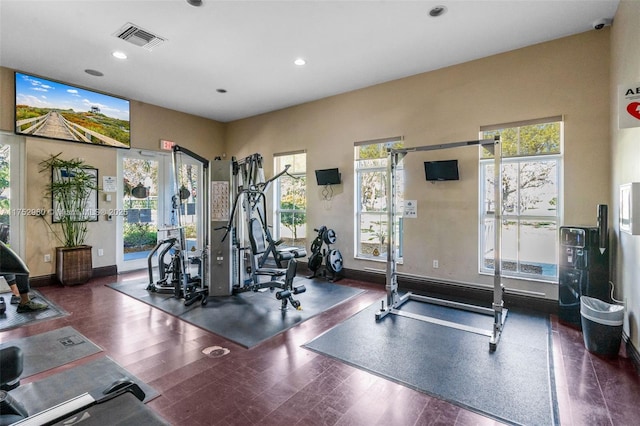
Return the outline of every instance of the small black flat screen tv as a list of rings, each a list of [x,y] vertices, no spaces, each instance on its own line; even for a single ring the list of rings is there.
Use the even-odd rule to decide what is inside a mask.
[[[340,178],[341,176],[339,172],[338,168],[330,168],[332,169],[315,170],[317,184],[321,186],[327,185],[331,185],[340,184]]]
[[[15,77],[15,130],[17,134],[120,148],[130,148],[130,104],[128,100],[35,76],[16,72]]]
[[[459,180],[458,164],[458,160],[443,160],[441,161],[430,161],[424,162],[425,173],[427,181],[440,181]]]

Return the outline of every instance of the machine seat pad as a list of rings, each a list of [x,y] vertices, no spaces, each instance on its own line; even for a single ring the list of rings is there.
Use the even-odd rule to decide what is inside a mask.
[[[289,250],[284,250],[286,251],[278,251],[277,253],[277,257],[279,261],[286,261],[291,259],[294,258],[294,254],[293,252]]]
[[[278,248],[278,255],[281,260],[288,260],[294,258],[306,257],[307,255],[306,249],[303,247],[286,247],[282,248]]]
[[[286,269],[272,268],[261,268],[254,272],[258,275],[282,276],[286,274]]]

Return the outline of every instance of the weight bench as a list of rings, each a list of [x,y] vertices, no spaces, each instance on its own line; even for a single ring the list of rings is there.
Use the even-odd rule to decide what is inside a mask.
[[[259,282],[234,289],[234,294],[249,291],[256,291],[267,288],[273,290],[277,288],[281,290],[275,292],[276,299],[281,301],[281,309],[285,310],[289,302],[296,310],[301,310],[301,305],[299,301],[293,298],[294,295],[300,294],[306,292],[306,288],[304,285],[294,286],[293,282],[296,275],[297,267],[297,261],[291,258],[286,269],[280,269],[276,270],[278,275],[271,275],[272,280],[264,282]]]

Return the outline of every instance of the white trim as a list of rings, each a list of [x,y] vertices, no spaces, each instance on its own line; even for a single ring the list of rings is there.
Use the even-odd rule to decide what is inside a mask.
[[[485,126],[480,126],[479,134],[482,138],[484,132],[520,127],[531,125],[559,123],[559,152],[506,156],[502,156],[502,164],[520,164],[526,162],[555,162],[555,180],[557,203],[554,216],[543,216],[520,214],[501,214],[504,220],[512,219],[518,222],[518,227],[521,220],[543,220],[554,221],[558,230],[562,222],[564,198],[563,183],[563,166],[564,126],[563,115],[550,117]],[[484,204],[485,200],[485,186],[486,182],[485,167],[493,162],[492,157],[484,158],[479,157],[478,177],[478,247],[477,251],[478,259],[478,273],[482,275],[487,274],[492,274],[494,270],[485,267],[483,251],[485,247],[484,234],[485,226],[485,220],[493,217],[495,213],[489,214]],[[557,283],[559,268],[556,259],[556,273],[554,277],[517,272],[501,271],[505,278]],[[519,243],[518,246],[516,263],[521,264]],[[555,248],[557,253],[558,247],[557,242]],[[494,206],[495,211],[499,206]]]
[[[513,122],[496,124],[483,126],[480,126],[480,132],[484,132],[489,131],[506,129],[508,128],[521,127],[539,124],[543,124],[559,122],[564,122],[563,115],[554,116],[536,119],[517,121]]]
[[[376,139],[359,141],[354,142],[354,146],[370,145],[374,144],[389,143],[399,142],[404,140],[404,136],[395,136],[393,137]]]
[[[282,236],[281,213],[303,213],[308,221],[307,209],[308,201],[308,187],[307,162],[307,154],[306,150],[299,150],[286,153],[273,154],[273,164],[274,170],[282,169],[285,165],[280,163],[283,156],[293,156],[304,155],[305,170],[302,172],[296,172],[294,171],[287,173],[294,177],[305,177],[305,182],[304,191],[306,203],[304,209],[296,209],[280,210],[280,200],[282,197],[282,191],[281,180],[278,178],[272,194],[273,195],[271,212],[272,210],[271,220],[273,221],[272,234],[273,240],[279,240]],[[307,220],[304,224],[305,229],[304,242],[309,238],[309,225]]]
[[[170,153],[140,150],[119,150],[118,154],[117,171],[117,178],[118,182],[123,182],[123,173],[122,164],[124,159],[128,158],[152,161],[158,161],[158,191],[162,188],[162,193],[159,192],[158,201],[158,212],[163,212],[158,214],[158,226],[163,226],[163,223],[166,219],[164,215],[171,207],[171,194],[173,190],[171,174],[171,157]],[[122,215],[117,215],[116,218],[116,264],[119,273],[129,271],[147,268],[147,258],[124,262],[123,231],[126,218]],[[123,184],[119,184],[116,195],[117,207],[119,211],[124,209],[123,201],[124,199]]]
[[[301,149],[303,150],[288,151],[290,152],[274,153],[273,155],[274,159],[276,157],[280,157],[284,156],[301,154],[305,154],[307,153],[306,149]]]

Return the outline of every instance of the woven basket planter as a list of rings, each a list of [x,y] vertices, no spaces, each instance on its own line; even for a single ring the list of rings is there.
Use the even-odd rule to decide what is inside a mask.
[[[92,276],[92,247],[87,245],[75,247],[56,247],[56,276],[58,280],[62,285],[69,286],[77,285],[86,283]]]

